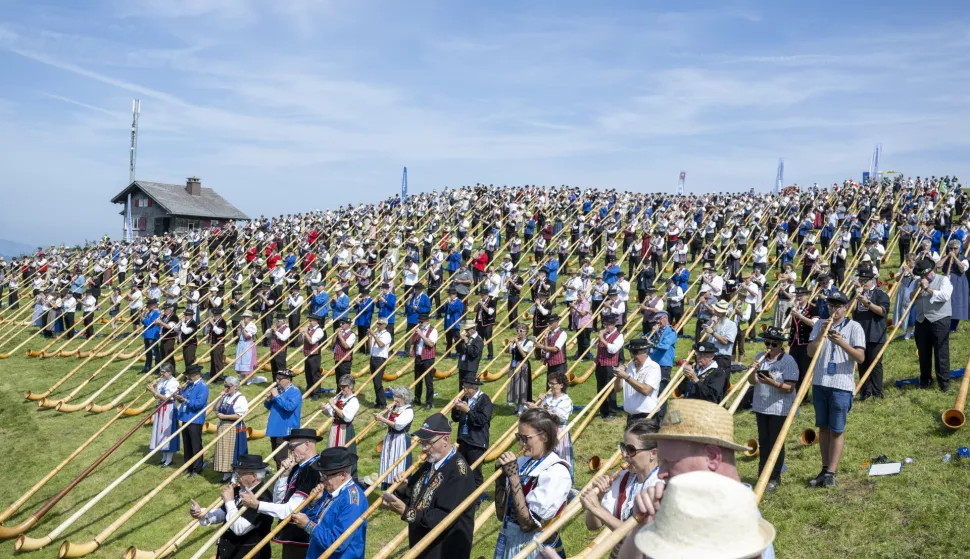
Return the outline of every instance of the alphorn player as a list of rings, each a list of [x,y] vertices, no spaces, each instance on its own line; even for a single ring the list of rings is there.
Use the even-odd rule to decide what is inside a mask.
[[[707,340],[694,344],[695,364],[683,364],[684,378],[677,390],[684,398],[704,400],[718,404],[723,398],[726,392],[730,377],[730,369],[721,368],[715,359],[715,355],[719,348]]]
[[[631,362],[625,366],[614,367],[613,373],[616,378],[615,392],[623,394],[623,406],[627,416],[627,428],[635,421],[647,418],[654,410],[658,403],[658,396],[662,380],[661,367],[648,356],[649,342],[643,338],[636,338],[627,343],[627,349],[632,357]]]
[[[241,494],[245,493],[254,494],[259,491],[265,477],[268,464],[264,462],[260,455],[241,454],[233,465],[238,483],[225,486],[221,492],[222,505],[206,514],[198,503],[192,498],[189,514],[203,526],[222,524],[237,514],[242,502]],[[249,508],[233,522],[228,531],[224,532],[217,542],[217,559],[241,559],[247,555],[257,543],[263,539],[271,530],[272,518],[261,514],[254,508]],[[254,559],[271,559],[271,548],[267,545],[260,550]],[[272,503],[272,492],[266,491],[259,496],[259,501]]]
[[[612,530],[616,529],[634,513],[634,496],[646,489],[660,483],[657,447],[657,441],[645,439],[644,435],[655,433],[659,430],[659,423],[654,420],[637,420],[627,427],[622,441],[619,445],[622,458],[629,464],[628,468],[613,475],[604,475],[594,478],[587,489],[579,496],[585,511],[585,523],[588,530],[595,531],[605,526]]]
[[[423,385],[427,403],[425,409],[432,410],[434,393],[433,382],[434,372],[428,372],[434,362],[436,353],[436,343],[438,339],[438,333],[436,329],[430,322],[430,316],[426,313],[419,315],[418,324],[411,335],[413,340],[414,374],[417,384],[415,391],[414,406],[421,406],[422,398],[422,383],[418,380],[424,375]]]
[[[787,335],[782,329],[771,327],[763,335],[766,350],[755,357],[755,370],[748,378],[748,382],[753,385],[752,410],[755,414],[759,439],[759,477],[762,472],[773,447],[794,402],[795,392],[799,376],[799,369],[794,357],[785,352],[784,343],[788,341]],[[766,490],[770,492],[777,488],[784,463],[785,451],[783,447],[770,475]]]
[[[178,381],[173,378],[174,372],[174,365],[165,362],[160,368],[160,379],[154,383],[150,384],[147,389],[159,403],[154,412],[150,442],[150,450],[159,450],[162,456],[159,466],[163,468],[170,466],[175,453],[179,450],[179,437],[173,437],[163,447],[161,443],[178,429],[177,406],[174,397],[179,390]]]
[[[937,382],[940,389],[945,392],[949,390],[949,345],[950,323],[952,315],[951,298],[953,288],[948,277],[935,272],[935,261],[925,258],[917,263],[913,273],[919,280],[920,290],[916,296],[912,311],[915,316],[915,341],[919,356],[920,374],[920,388],[926,389],[931,386],[933,365],[935,364]]]
[[[345,446],[356,437],[353,422],[360,408],[360,403],[354,392],[355,381],[352,375],[347,374],[338,378],[338,394],[326,403],[320,405],[320,409],[329,416],[333,418],[328,435],[328,447]],[[351,471],[353,478],[357,478],[356,462],[352,466]],[[356,455],[356,442],[349,445],[348,449]]]
[[[202,450],[202,429],[206,414],[200,412],[207,406],[209,395],[209,386],[200,380],[203,367],[199,365],[191,365],[186,368],[185,374],[188,381],[173,398],[180,403],[178,407],[178,420],[184,424],[188,423],[182,433],[184,452],[184,459],[186,463]],[[188,469],[186,473],[189,478],[202,473],[203,467],[203,457],[199,455]]]
[[[747,447],[734,442],[734,423],[732,413],[717,403],[686,399],[675,399],[670,401],[665,417],[657,433],[641,435],[642,440],[657,440],[657,450],[660,461],[657,475],[661,482],[634,495],[634,514],[643,515],[642,523],[650,524],[664,505],[665,485],[673,478],[690,472],[709,471],[735,481],[739,486],[742,482],[736,467],[735,453],[746,451]],[[646,559],[644,555],[636,548],[634,532],[623,541],[619,554],[623,559]],[[760,555],[761,559],[775,559],[774,547],[769,545]]]
[[[210,309],[210,315],[206,324],[208,340],[211,348],[210,353],[210,363],[209,376],[217,374],[225,367],[225,337],[229,326],[223,316],[223,309],[220,307],[214,307]]]
[[[267,395],[263,405],[269,412],[269,417],[267,421],[266,436],[270,437],[271,447],[275,450],[284,445],[286,441],[286,436],[294,429],[299,428],[302,410],[302,398],[299,389],[292,384],[292,372],[285,369],[274,373],[274,379],[277,384]],[[278,468],[288,455],[288,446],[274,456]]]
[[[198,340],[197,337],[198,325],[194,317],[196,312],[192,309],[186,307],[183,312],[183,317],[177,326],[177,342],[182,345],[183,360],[186,367],[195,364]]]
[[[454,447],[451,440],[451,426],[444,414],[436,413],[427,418],[415,435],[419,440],[422,451],[427,455],[425,462],[394,492],[382,493],[382,507],[397,513],[408,525],[409,546],[414,546],[475,490],[475,483],[470,466]],[[418,558],[423,559],[469,559],[471,554],[475,512],[478,506],[474,504],[464,510],[454,522],[444,530],[432,544]],[[399,474],[395,481],[404,480],[403,474]]]
[[[323,450],[311,467],[320,472],[322,494],[307,513],[298,512],[293,514],[292,522],[309,536],[309,546],[305,557],[312,559],[320,557],[368,508],[367,496],[351,475],[351,469],[355,467],[358,456],[344,447],[332,447]],[[331,556],[337,559],[363,559],[365,555],[365,542],[367,519],[340,545],[336,548]]]
[[[243,505],[264,515],[282,520],[288,516],[308,497],[321,481],[321,473],[311,465],[319,459],[315,444],[323,439],[316,434],[315,429],[296,428],[283,438],[287,445],[289,456],[279,464],[280,473],[272,492],[273,502],[259,501],[251,491],[240,491],[240,500]],[[272,541],[282,546],[282,559],[303,559],[308,555],[309,535],[290,521],[286,526],[282,528]]]
[[[887,317],[890,305],[889,295],[878,287],[875,275],[870,267],[859,269],[857,276],[860,281],[857,292],[857,302],[853,318],[862,328],[866,336],[865,359],[859,366],[860,379],[871,366],[872,372],[860,390],[859,400],[863,401],[871,397],[883,398],[883,378],[882,357],[875,361],[887,341]]]
[[[502,525],[496,544],[494,559],[511,559],[543,529],[565,507],[572,483],[569,464],[553,451],[557,444],[558,421],[550,412],[540,409],[530,409],[520,416],[516,438],[522,449],[522,457],[511,451],[504,452],[495,463],[502,473],[495,482],[495,513]],[[565,558],[560,536],[557,532],[542,543],[555,549],[561,557]],[[537,553],[533,552],[529,557],[535,557]]]
[[[451,412],[452,418],[458,425],[458,451],[469,464],[474,463],[484,454],[489,446],[489,431],[493,408],[493,404],[488,395],[481,391],[482,380],[476,377],[469,377],[461,381],[463,393],[459,397]],[[483,478],[480,465],[474,472],[476,488],[481,485]]]
[[[302,331],[304,362],[304,370],[307,390],[314,386],[321,377],[321,347],[325,332],[322,326],[324,318],[316,314],[309,314],[308,319],[308,324]],[[311,394],[311,400],[320,400],[320,388],[318,387]]]
[[[820,352],[813,371],[813,397],[816,425],[819,429],[819,437],[822,466],[821,472],[809,482],[809,487],[836,487],[835,477],[844,446],[844,432],[847,414],[851,408],[855,385],[855,366],[865,360],[866,336],[860,324],[846,317],[848,298],[840,292],[834,290],[825,298],[831,318],[816,323],[810,336],[808,354],[813,357]],[[830,322],[831,326],[825,338],[820,337],[821,333]]]
[[[624,338],[621,332],[617,329],[616,324],[617,319],[612,315],[605,315],[602,320],[604,327],[598,334],[596,349],[595,373],[597,386],[597,392],[602,391],[606,386],[614,381],[613,369],[619,365],[619,353],[624,343]],[[600,406],[600,415],[605,421],[610,421],[616,417],[617,406],[615,393],[610,391],[607,397]]]

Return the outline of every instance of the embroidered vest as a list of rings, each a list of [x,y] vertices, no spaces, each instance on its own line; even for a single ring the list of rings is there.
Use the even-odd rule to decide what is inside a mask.
[[[564,348],[557,348],[557,351],[553,352],[546,352],[545,362],[547,366],[553,366],[560,365],[565,363],[565,355]],[[547,336],[547,346],[555,346],[555,343],[559,336],[563,333],[561,329],[557,328]]]
[[[322,340],[313,345],[310,341],[313,334],[320,328],[316,326],[307,329],[307,334],[304,338],[304,343],[303,352],[305,356],[307,356],[320,353],[319,352]]]
[[[349,350],[344,348],[339,342],[334,342],[334,357],[335,363],[339,363],[352,360],[352,352]],[[352,330],[341,331],[339,335],[346,341],[352,333]]]
[[[425,360],[434,359],[436,354],[436,346],[424,343],[420,355],[420,360]],[[412,337],[413,348],[412,353],[417,357],[417,353],[418,344],[423,340],[415,333]],[[424,333],[425,337],[430,337],[433,327],[429,326]]]
[[[596,360],[596,364],[600,366],[618,366],[619,362],[619,352],[611,354],[608,352],[606,347],[598,345]],[[618,329],[606,336],[607,343],[612,343],[621,335]]]

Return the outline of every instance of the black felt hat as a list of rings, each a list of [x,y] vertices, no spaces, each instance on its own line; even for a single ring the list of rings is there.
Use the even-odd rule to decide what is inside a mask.
[[[285,436],[281,438],[284,440],[289,441],[297,439],[309,439],[318,442],[322,441],[323,437],[318,435],[315,429],[301,428],[293,429]]]
[[[319,454],[319,458],[312,464],[312,468],[321,472],[332,472],[348,470],[358,459],[357,455],[349,451],[346,447],[340,446],[336,446],[325,449]]]
[[[270,465],[263,461],[262,456],[254,454],[241,454],[233,465],[234,468],[238,470],[264,470]]]

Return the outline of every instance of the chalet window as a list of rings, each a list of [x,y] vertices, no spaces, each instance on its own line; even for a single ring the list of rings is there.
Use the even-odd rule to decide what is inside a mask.
[[[148,198],[136,198],[133,205],[137,208],[143,208],[152,206],[152,200]]]

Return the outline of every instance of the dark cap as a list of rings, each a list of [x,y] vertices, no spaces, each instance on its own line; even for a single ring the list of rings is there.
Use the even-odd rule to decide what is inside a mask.
[[[718,349],[712,342],[703,341],[694,344],[693,348],[696,353],[710,353],[712,354],[717,353]]]
[[[201,375],[204,368],[200,365],[195,364],[187,367],[185,371],[185,375]]]
[[[635,354],[647,351],[649,350],[650,346],[649,342],[643,338],[634,338],[629,341],[626,345],[626,349],[632,353],[630,354]]]
[[[917,276],[921,277],[925,275],[934,269],[935,264],[932,260],[927,258],[923,258],[916,263],[913,273]]]
[[[826,301],[830,304],[843,305],[847,305],[849,301],[846,295],[837,290],[833,290],[826,298]]]
[[[484,383],[481,379],[476,376],[469,376],[469,377],[461,380],[461,385],[469,385],[480,386]]]
[[[422,440],[431,440],[439,436],[451,434],[451,425],[447,418],[442,413],[435,413],[428,417],[417,431],[415,432],[415,436]]]
[[[214,315],[222,315],[224,311],[222,307],[211,307],[210,312]]]
[[[312,320],[317,322],[319,323],[323,323],[325,318],[317,314],[311,314],[309,315],[308,316],[308,320]]]
[[[288,369],[281,369],[272,374],[274,377],[279,376],[284,376],[292,378],[294,376],[294,372]]]
[[[425,322],[430,320],[430,314],[426,313],[420,313],[418,317],[419,322]]]
[[[771,340],[775,341],[788,342],[788,337],[787,332],[779,328],[773,326],[770,327],[763,333],[762,338],[766,340]]]

